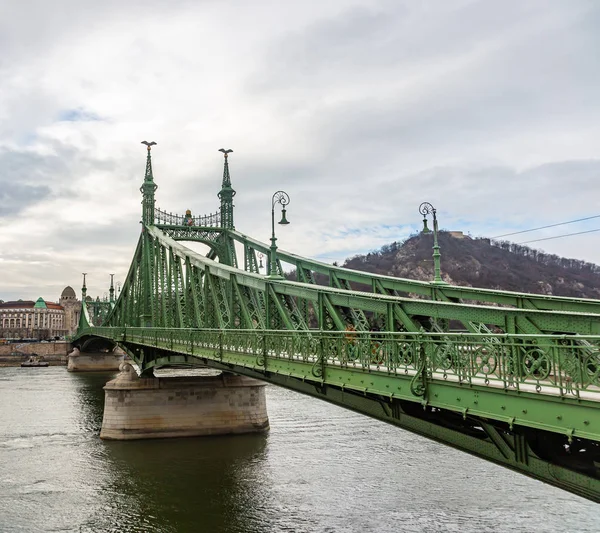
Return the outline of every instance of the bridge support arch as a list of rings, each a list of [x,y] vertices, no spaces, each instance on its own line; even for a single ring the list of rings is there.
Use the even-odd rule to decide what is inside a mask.
[[[109,440],[123,440],[250,433],[267,431],[269,427],[265,395],[265,384],[257,380],[227,373],[197,376],[139,378],[131,364],[123,363],[119,375],[105,385],[105,407],[100,437]]]

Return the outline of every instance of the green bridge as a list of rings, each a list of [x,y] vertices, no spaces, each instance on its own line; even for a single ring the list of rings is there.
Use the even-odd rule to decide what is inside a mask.
[[[157,209],[149,144],[143,192],[142,231],[126,278],[117,299],[111,284],[110,302],[104,307],[95,302],[84,308],[74,342],[83,352],[119,344],[135,362],[143,378],[159,367],[208,367],[247,376],[302,392],[390,423],[600,503],[600,301],[453,286],[442,282],[439,273],[439,248],[435,239],[436,278],[431,283],[348,270],[277,249],[274,213],[278,203],[284,210],[290,198],[281,190],[272,197],[273,235],[268,245],[242,234],[234,228],[233,191],[228,164],[228,150],[223,150],[225,157],[219,211],[205,216],[177,215]],[[182,240],[203,243],[211,250],[204,256],[184,246]],[[295,281],[284,278],[284,266],[295,270]],[[262,258],[266,256],[266,274],[261,274]],[[434,238],[438,225],[434,217]]]

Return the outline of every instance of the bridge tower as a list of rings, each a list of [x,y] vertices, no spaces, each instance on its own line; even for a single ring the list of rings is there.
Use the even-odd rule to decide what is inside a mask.
[[[147,158],[144,182],[143,183],[140,189],[143,195],[142,203],[143,207],[142,222],[146,225],[154,225],[155,193],[158,187],[154,182],[152,170],[151,153],[151,146],[158,144],[153,141],[151,142],[143,141],[141,142],[147,146]]]
[[[143,287],[142,293],[143,297],[142,308],[142,312],[139,318],[139,325],[146,327],[151,327],[152,323],[151,294],[152,296],[151,272],[152,274],[151,244],[147,236],[146,231],[143,231],[144,235],[142,242],[142,262],[141,266]],[[143,208],[142,213],[142,221],[144,228],[154,225],[155,203],[155,192],[158,187],[154,182],[151,158],[151,146],[158,144],[155,142],[142,141],[147,147],[147,160],[144,181],[140,189],[143,196],[142,204]]]
[[[113,371],[118,370],[121,364],[124,360],[124,352],[118,348],[115,350],[116,343],[112,342],[92,342],[88,343],[83,343],[80,347],[74,345],[73,350],[68,354],[67,363],[67,371],[74,372]],[[87,303],[88,301],[86,279],[87,273],[82,273],[83,277],[82,292],[82,303],[78,329],[90,328],[91,318],[89,314]],[[95,306],[94,318],[98,311],[100,302]],[[112,274],[111,276],[111,287],[112,285]]]
[[[222,188],[218,195],[221,202],[221,226],[226,229],[235,229],[233,215],[233,198],[237,192],[231,187],[231,182],[228,163],[228,154],[234,151],[230,149],[226,150],[222,148],[219,151],[223,152],[224,156],[224,167],[222,184]]]
[[[224,154],[224,165],[221,191],[217,194],[220,200],[220,224],[223,231],[220,237],[220,247],[223,252],[219,258],[221,262],[230,266],[237,266],[237,259],[235,250],[234,241],[228,233],[229,230],[234,230],[233,201],[236,191],[232,188],[228,162],[228,155],[234,150],[222,148],[218,150]]]

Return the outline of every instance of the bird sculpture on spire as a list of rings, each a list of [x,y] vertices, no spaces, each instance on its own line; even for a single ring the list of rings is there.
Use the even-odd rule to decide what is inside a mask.
[[[157,143],[153,141],[151,142],[146,141],[142,141],[141,144],[145,144],[147,147],[148,151],[152,150],[151,149],[151,146],[156,145]]]
[[[225,158],[227,158],[229,153],[232,153],[233,151],[232,149],[228,149],[221,148],[221,149],[217,150],[223,153]]]

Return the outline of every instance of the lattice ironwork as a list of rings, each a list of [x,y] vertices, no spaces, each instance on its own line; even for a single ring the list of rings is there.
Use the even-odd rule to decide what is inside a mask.
[[[154,223],[157,225],[165,225],[191,227],[210,227],[217,228],[221,227],[221,216],[220,212],[210,213],[208,215],[194,216],[180,215],[160,210],[159,208],[154,208]]]

